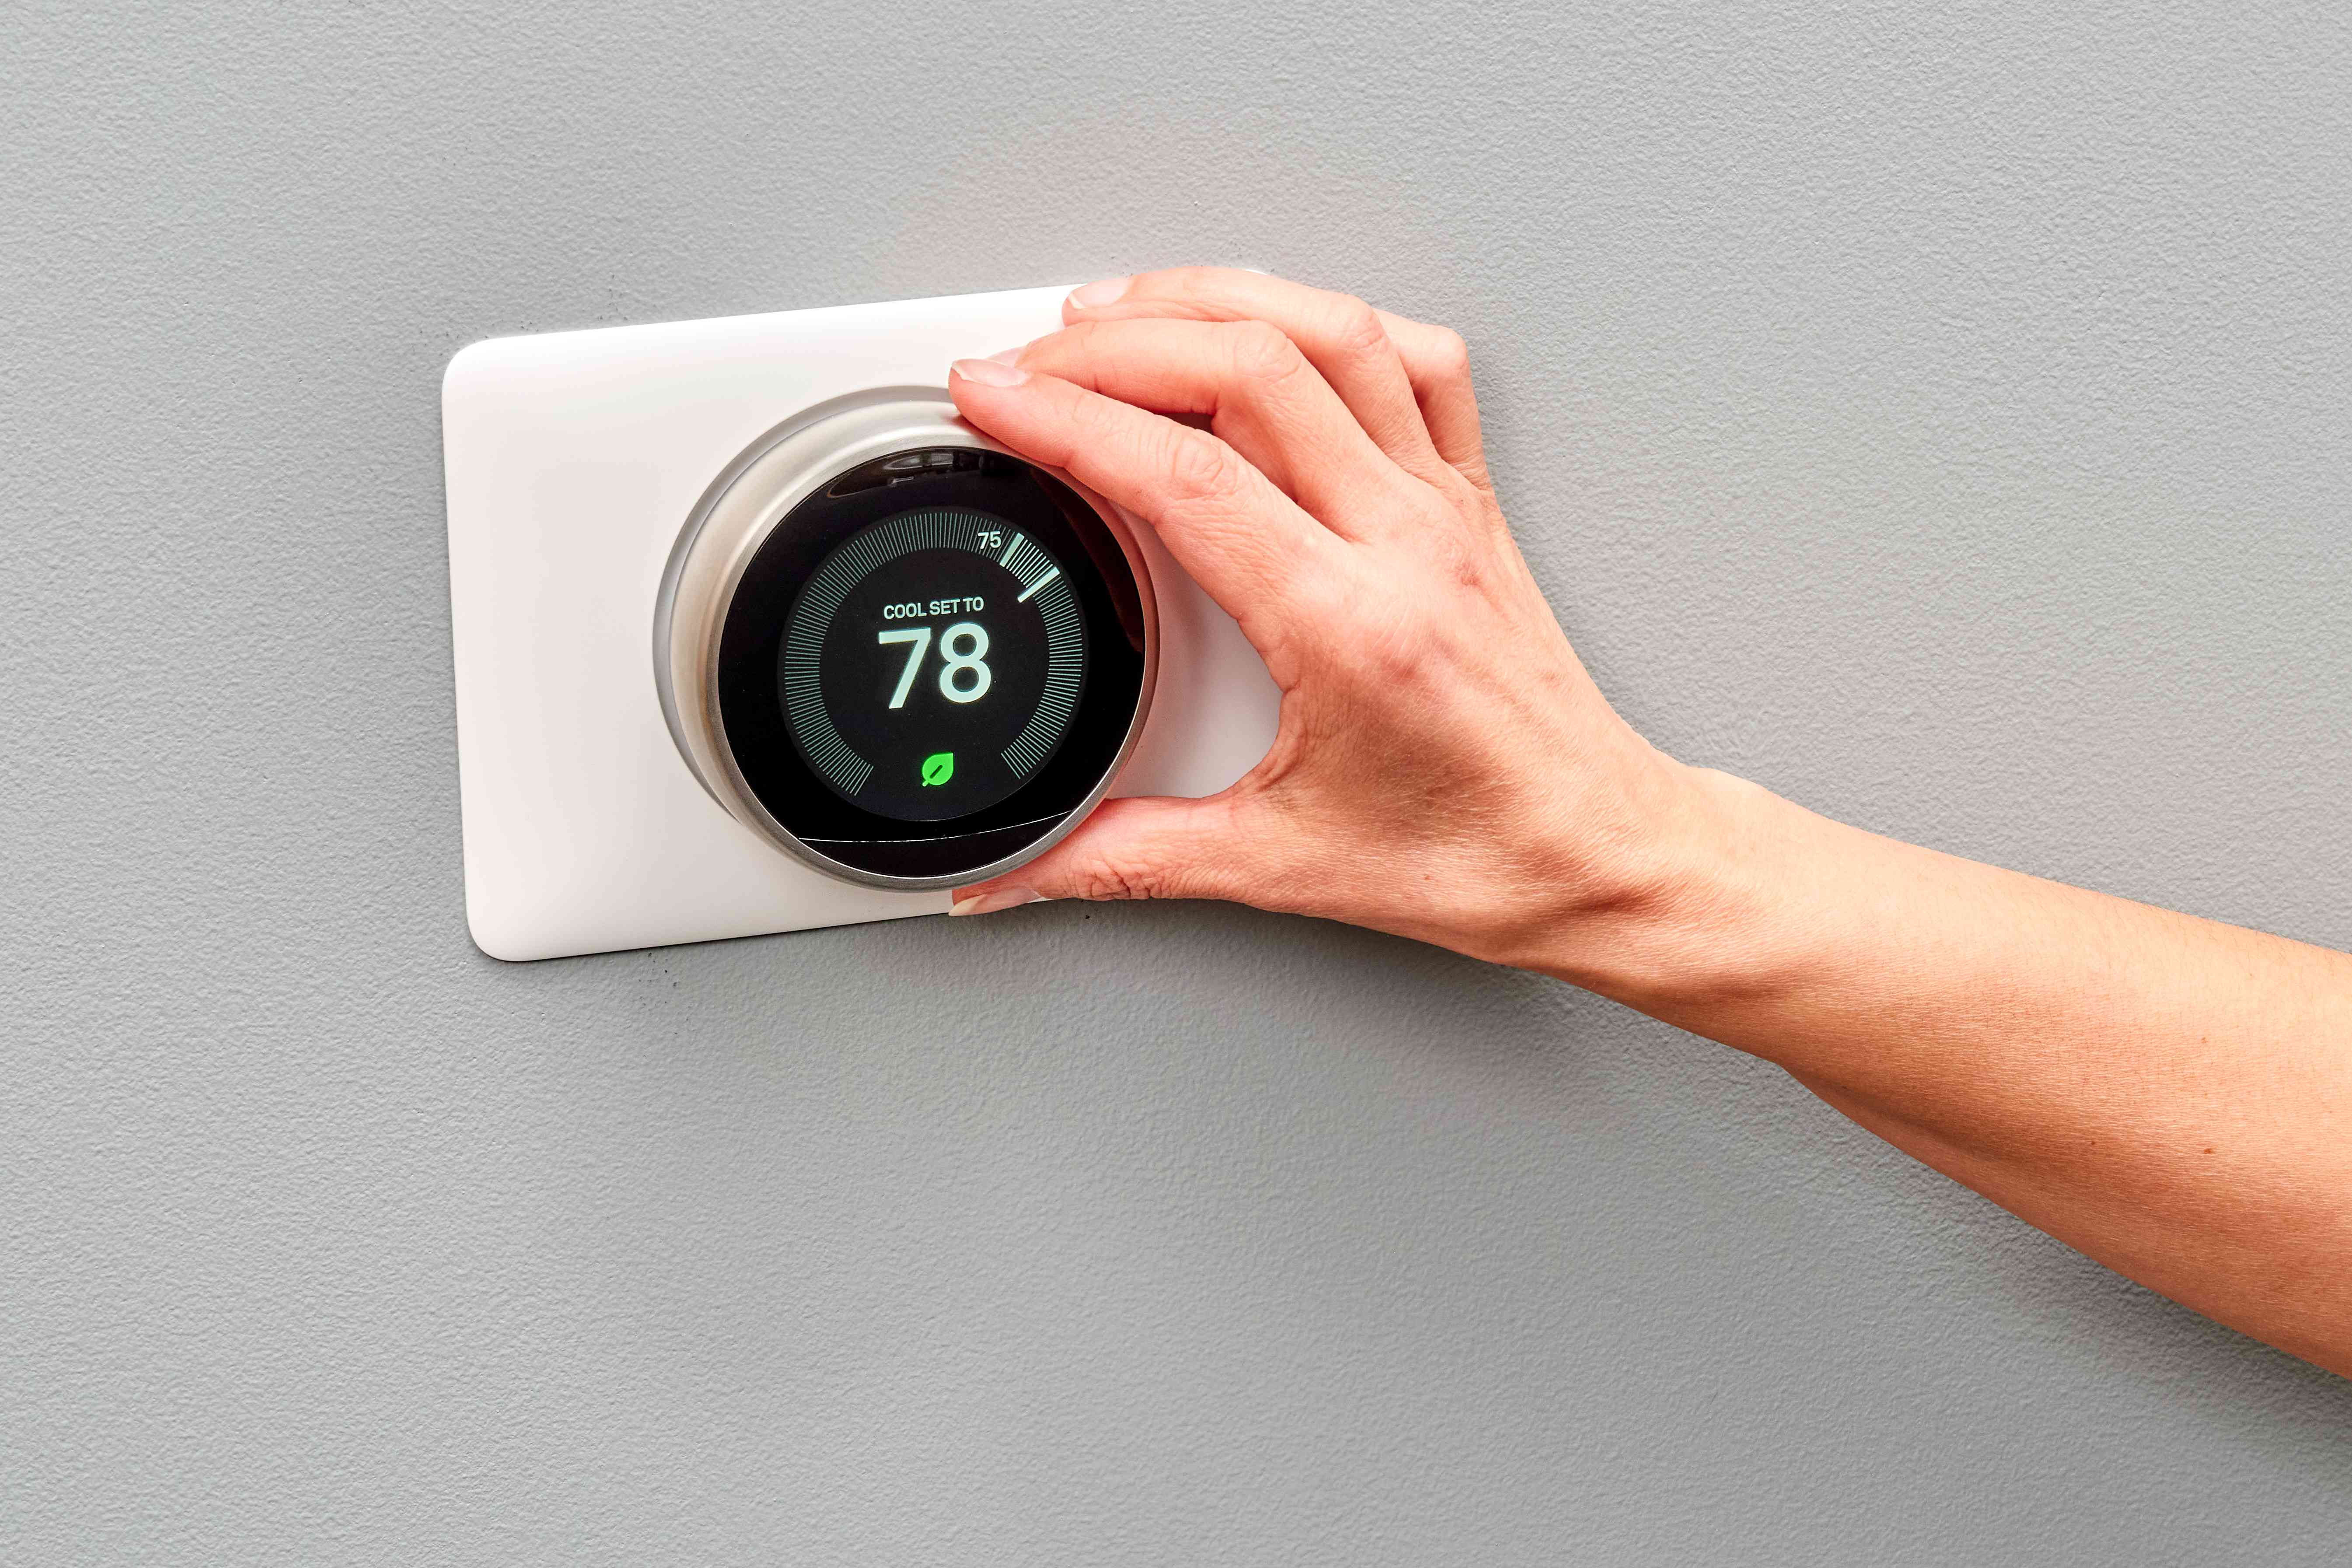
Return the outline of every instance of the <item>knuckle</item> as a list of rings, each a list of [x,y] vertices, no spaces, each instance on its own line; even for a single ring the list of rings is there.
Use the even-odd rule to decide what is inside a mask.
[[[1375,310],[1364,301],[1349,295],[1336,296],[1328,334],[1336,350],[1351,356],[1366,356],[1391,351],[1386,330]]]
[[[1228,501],[1236,495],[1242,484],[1241,458],[1230,446],[1214,436],[1187,426],[1171,425],[1164,466],[1169,502],[1180,506],[1213,505]]]
[[[1263,321],[1251,320],[1226,324],[1223,330],[1233,374],[1249,383],[1276,383],[1289,378],[1306,362],[1294,342],[1278,328]]]
[[[1477,535],[1464,525],[1464,520],[1449,507],[1442,510],[1442,515],[1433,515],[1417,532],[1432,573],[1438,580],[1463,587],[1476,588],[1486,581],[1488,563]]]
[[[1466,341],[1462,334],[1449,328],[1439,327],[1432,330],[1429,344],[1424,353],[1428,373],[1433,378],[1448,383],[1466,383],[1470,376],[1470,353]]]
[[[1167,879],[1158,869],[1136,863],[1098,857],[1073,866],[1069,873],[1076,897],[1091,900],[1137,900],[1167,897]]]

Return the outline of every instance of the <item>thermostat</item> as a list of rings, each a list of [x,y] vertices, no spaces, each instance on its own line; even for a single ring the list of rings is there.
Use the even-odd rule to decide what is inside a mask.
[[[948,362],[1025,341],[1058,326],[1061,289],[495,340],[458,353],[443,385],[467,921],[478,946],[501,959],[536,958],[944,911],[950,888],[1004,873],[1055,845],[1111,794],[1213,794],[1247,770],[1272,742],[1278,695],[1237,627],[1175,566],[1146,527],[1071,478],[1005,448],[960,419],[943,386]]]
[[[1145,723],[1159,650],[1150,576],[1117,512],[1071,481],[996,446],[961,424],[945,395],[900,392],[853,398],[800,417],[743,455],[689,519],[656,606],[656,682],[682,756],[711,795],[741,821],[817,870],[855,882],[889,888],[947,888],[1006,870],[1055,841],[1105,795]]]

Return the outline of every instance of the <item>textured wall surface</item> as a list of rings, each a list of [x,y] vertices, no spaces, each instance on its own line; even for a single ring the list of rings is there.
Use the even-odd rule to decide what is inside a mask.
[[[2352,1388],[2130,1286],[1842,1123],[1775,1071],[1558,985],[1362,933],[1207,906],[1043,910],[506,968],[473,952],[462,924],[436,389],[453,349],[491,334],[1016,286],[1200,258],[1248,260],[1459,326],[1475,344],[1505,496],[1538,572],[1606,688],[1659,742],[1856,822],[1964,853],[2325,943],[2352,946],[2352,33],[2336,5],[1403,5],[1314,20],[1251,0],[1164,7],[824,5],[101,6],[18,3],[0,58],[0,1559],[9,1563],[2339,1563],[2352,1523]]]

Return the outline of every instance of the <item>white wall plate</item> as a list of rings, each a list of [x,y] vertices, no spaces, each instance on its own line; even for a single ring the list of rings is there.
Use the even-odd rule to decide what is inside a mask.
[[[538,959],[944,912],[950,895],[854,886],[803,865],[730,816],[693,776],[665,719],[655,679],[654,626],[666,563],[705,490],[756,439],[811,406],[876,388],[942,385],[951,359],[986,354],[1055,330],[1064,289],[1040,289],[494,340],[463,349],[446,369],[443,402],[464,858],[469,928],[478,947],[500,960]],[[1148,721],[1112,794],[1211,795],[1262,758],[1274,734],[1279,694],[1237,627],[1169,558],[1150,529],[1127,519],[1157,587],[1160,670]]]

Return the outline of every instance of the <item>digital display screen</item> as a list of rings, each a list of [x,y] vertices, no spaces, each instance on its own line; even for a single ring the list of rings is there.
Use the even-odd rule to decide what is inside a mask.
[[[944,822],[986,810],[1030,781],[1059,748],[1079,707],[1087,674],[1088,643],[1084,610],[1061,562],[1013,522],[975,510],[933,507],[886,516],[845,539],[812,573],[790,612],[776,666],[779,697],[794,748],[826,787],[865,812],[909,823]]]

